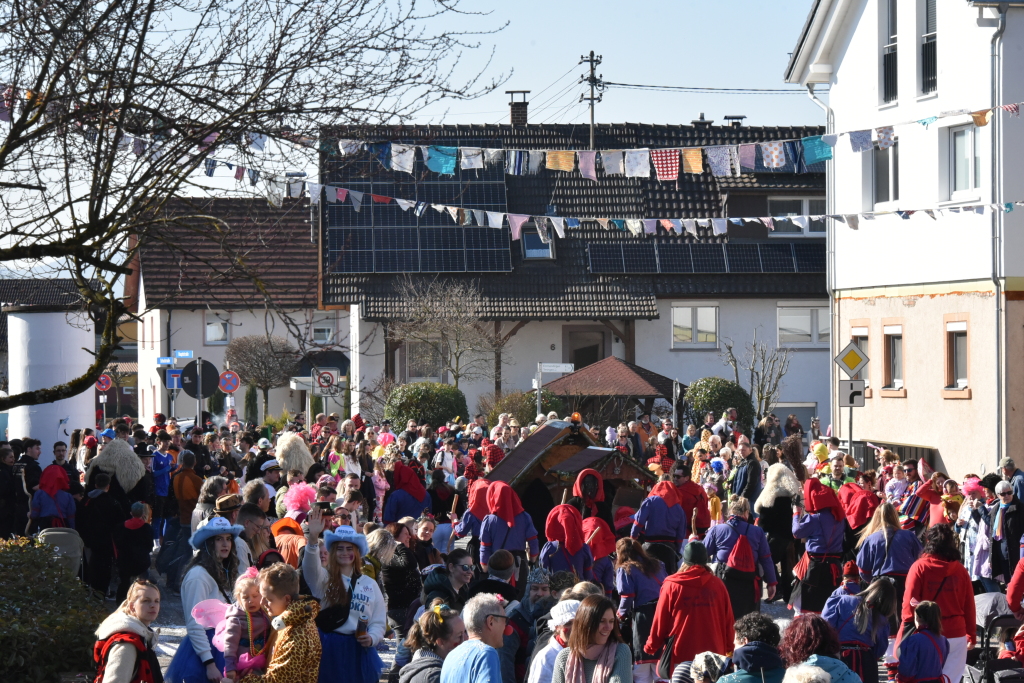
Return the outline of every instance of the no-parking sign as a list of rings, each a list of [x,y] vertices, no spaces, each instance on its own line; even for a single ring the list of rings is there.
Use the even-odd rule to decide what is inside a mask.
[[[112,386],[112,380],[109,375],[104,374],[100,376],[95,385],[97,390],[104,392],[108,391]]]
[[[219,387],[221,391],[229,395],[239,389],[240,385],[240,378],[238,374],[230,370],[226,370],[221,373],[219,377]]]

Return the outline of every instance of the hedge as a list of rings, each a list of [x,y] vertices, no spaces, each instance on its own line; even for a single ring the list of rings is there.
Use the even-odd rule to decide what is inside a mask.
[[[487,424],[492,426],[497,424],[499,413],[510,413],[523,427],[533,422],[537,415],[536,395],[535,391],[525,392],[518,391],[504,394],[497,401],[485,406],[482,398],[481,403],[481,408],[485,408]],[[560,417],[564,416],[566,410],[564,402],[549,390],[543,390],[541,395],[542,409],[545,414],[554,411],[558,413]]]
[[[462,391],[451,385],[432,382],[419,382],[397,386],[390,395],[385,406],[384,417],[391,420],[397,430],[403,430],[408,420],[414,420],[418,423],[425,422],[436,428],[457,417],[468,421],[468,410],[465,396]]]
[[[703,424],[704,416],[707,412],[714,412],[717,421],[724,414],[725,410],[731,407],[737,410],[739,429],[744,433],[751,435],[755,416],[750,395],[743,387],[732,381],[717,377],[707,377],[693,382],[686,388],[686,400],[693,423],[697,425]]]
[[[41,683],[59,681],[61,673],[94,671],[92,660],[92,647],[95,641],[94,632],[109,610],[104,608],[102,600],[61,564],[54,561],[53,548],[27,537],[8,541],[0,540],[0,624],[0,681],[11,681]]]

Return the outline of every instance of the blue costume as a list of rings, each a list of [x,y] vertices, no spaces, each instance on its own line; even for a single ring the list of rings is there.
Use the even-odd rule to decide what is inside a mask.
[[[878,680],[877,660],[884,654],[887,648],[889,629],[888,619],[880,617],[869,622],[864,633],[858,631],[854,616],[863,599],[856,594],[861,590],[858,582],[848,582],[838,587],[828,599],[822,612],[822,618],[835,628],[838,633],[841,647],[840,659],[866,682],[873,682]]]
[[[593,569],[593,580],[605,587],[605,595],[610,596],[614,594],[616,590],[615,572],[611,558],[607,556],[594,560]]]
[[[905,577],[922,552],[922,546],[916,534],[909,530],[890,530],[877,531],[866,538],[857,555],[856,562],[862,576],[867,580],[886,575],[900,575]],[[886,533],[891,536],[886,549]]]
[[[775,568],[766,536],[763,530],[749,523],[738,517],[732,516],[725,523],[716,525],[709,530],[704,541],[709,556],[714,561],[724,565],[733,547],[741,534],[746,536],[751,547],[756,562],[761,565],[763,578],[768,585],[777,584]]]
[[[473,513],[467,510],[459,521],[455,527],[455,535],[460,538],[467,536],[472,536],[479,539],[481,528],[481,520],[477,519]]]
[[[383,519],[385,523],[397,522],[401,518],[408,516],[418,519],[423,513],[424,509],[430,507],[429,495],[424,496],[423,500],[416,500],[409,492],[402,490],[396,490],[389,496],[383,512]]]
[[[670,506],[662,497],[652,494],[643,500],[635,516],[631,532],[633,538],[640,539],[642,533],[644,542],[657,542],[671,544],[676,552],[680,552],[682,544],[687,538],[688,534],[685,514],[678,504]]]
[[[946,638],[926,630],[921,630],[902,641],[897,651],[899,677],[923,683],[927,681],[938,681],[943,680],[943,667],[949,652],[949,644]]]
[[[524,511],[515,515],[512,527],[495,514],[488,514],[481,523],[480,536],[481,540],[480,559],[481,564],[487,564],[490,557],[496,550],[505,549],[521,555],[528,543],[530,556],[537,556],[539,548],[536,529],[529,514]]]
[[[806,551],[811,554],[834,554],[842,552],[845,527],[845,520],[837,521],[830,510],[826,509],[820,512],[807,514],[802,517],[794,515],[792,526],[792,531],[795,538],[806,539]]]
[[[575,555],[569,555],[568,550],[562,549],[558,541],[547,541],[540,552],[539,564],[552,573],[560,571],[570,571],[583,580],[590,581],[594,580],[593,567],[594,562],[590,548],[585,543]]]

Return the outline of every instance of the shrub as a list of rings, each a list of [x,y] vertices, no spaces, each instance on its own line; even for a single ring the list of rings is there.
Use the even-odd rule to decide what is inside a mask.
[[[687,403],[686,420],[697,425],[703,424],[703,416],[708,412],[713,412],[719,419],[728,407],[737,409],[739,430],[750,435],[754,422],[754,413],[750,395],[745,389],[736,383],[719,377],[707,377],[693,382],[687,387],[685,398]]]
[[[92,648],[95,639],[94,632],[107,613],[101,600],[62,565],[54,561],[54,552],[51,547],[27,538],[20,538],[10,541],[0,541],[0,637],[0,681],[39,682],[59,681],[59,673],[93,671]]]
[[[218,387],[210,397],[208,397],[207,410],[214,416],[222,416],[225,412],[225,400],[226,396]]]
[[[479,411],[487,416],[487,424],[491,426],[498,424],[498,415],[502,413],[510,413],[523,426],[533,422],[537,415],[535,390],[528,392],[512,392],[504,394],[496,402],[490,394],[481,397],[479,404]],[[541,398],[542,404],[542,409],[545,414],[553,410],[558,413],[560,417],[565,415],[566,409],[563,401],[548,390],[543,390]]]
[[[292,419],[290,413],[287,409],[284,409],[279,416],[275,417],[269,414],[265,417],[264,424],[271,427],[272,427],[275,433],[280,433]]]
[[[244,420],[251,424],[259,424],[258,398],[257,389],[254,385],[249,384],[246,389],[243,402],[244,408]]]
[[[462,391],[449,384],[429,382],[421,382],[396,386],[390,394],[385,405],[384,416],[398,426],[404,426],[410,418],[418,423],[425,421],[433,427],[443,425],[457,416],[465,420],[469,417],[465,396]]]
[[[311,426],[315,420],[315,416],[324,412],[324,402],[322,397],[318,396],[310,396],[310,415],[306,416],[307,425]]]

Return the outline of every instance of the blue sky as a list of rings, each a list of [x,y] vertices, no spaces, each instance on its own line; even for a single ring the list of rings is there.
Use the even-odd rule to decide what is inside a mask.
[[[562,0],[483,0],[465,3],[464,9],[491,10],[489,17],[466,17],[457,25],[471,30],[510,23],[501,33],[481,37],[484,47],[466,60],[466,68],[481,64],[493,44],[495,51],[489,74],[514,71],[510,80],[498,91],[475,100],[435,106],[415,120],[422,123],[503,123],[508,121],[507,90],[531,90],[530,123],[590,121],[586,106],[577,104],[583,85],[575,85],[587,65],[574,66],[582,55],[593,50],[604,58],[597,71],[608,81],[643,84],[735,88],[788,88],[781,78],[813,0],[632,0],[627,2]],[[606,91],[595,116],[598,122],[688,123],[702,113],[720,123],[725,115],[747,115],[746,125],[824,124],[824,113],[802,94],[742,95],[653,92],[614,88]],[[569,72],[544,93],[540,92]]]

